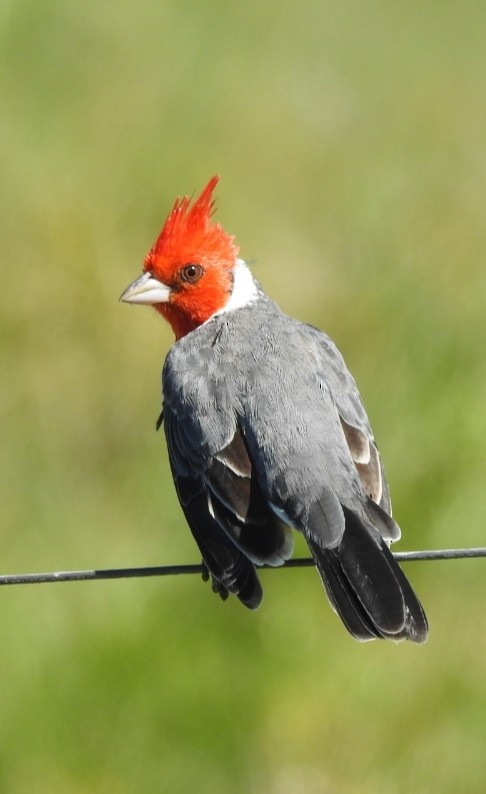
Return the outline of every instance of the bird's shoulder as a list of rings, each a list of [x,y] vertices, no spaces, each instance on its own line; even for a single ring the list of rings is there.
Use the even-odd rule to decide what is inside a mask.
[[[373,434],[369,419],[360,394],[357,384],[336,344],[328,334],[312,325],[301,323],[301,332],[315,362],[317,375],[327,384],[340,415],[345,422],[354,427],[359,428],[369,439],[373,439]]]

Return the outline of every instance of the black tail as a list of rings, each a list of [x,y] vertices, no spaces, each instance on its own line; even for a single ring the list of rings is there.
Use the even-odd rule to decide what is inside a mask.
[[[405,639],[422,644],[427,638],[428,628],[427,620],[421,604],[388,547],[378,534],[376,540],[355,513],[343,507],[345,518],[345,530],[340,544],[334,548],[322,548],[314,538],[307,536],[307,540],[329,598],[349,632],[358,640],[367,640],[375,638],[387,638],[397,641]]]

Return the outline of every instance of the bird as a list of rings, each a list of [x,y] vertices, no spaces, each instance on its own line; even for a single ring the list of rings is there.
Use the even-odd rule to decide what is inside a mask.
[[[215,210],[214,192],[220,178],[214,175],[195,200],[187,196],[177,198],[154,245],[144,259],[142,273],[122,293],[120,301],[151,306],[169,323],[176,338],[165,359],[162,374],[162,411],[156,429],[163,423],[171,472],[182,511],[201,554],[206,577],[224,601],[232,593],[249,609],[257,609],[264,595],[257,569],[263,565],[280,566],[292,556],[295,530],[303,534],[332,607],[355,640],[364,641],[378,638],[423,643],[428,635],[427,617],[418,598],[390,550],[390,544],[400,538],[400,529],[392,516],[389,490],[381,457],[358,388],[335,343],[322,330],[286,315],[264,291],[242,258],[235,240],[213,217]]]

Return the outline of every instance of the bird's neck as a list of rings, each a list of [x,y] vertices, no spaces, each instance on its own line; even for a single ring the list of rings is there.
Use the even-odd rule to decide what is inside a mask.
[[[256,301],[261,293],[261,291],[250,270],[246,263],[242,259],[237,259],[232,272],[233,277],[232,282],[232,289],[225,304],[212,315],[233,311],[237,309],[242,308]]]

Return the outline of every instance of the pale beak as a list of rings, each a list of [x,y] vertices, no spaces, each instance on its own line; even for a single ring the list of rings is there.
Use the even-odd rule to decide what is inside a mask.
[[[145,304],[150,305],[167,302],[170,297],[171,291],[169,287],[154,277],[150,272],[146,272],[130,284],[125,290],[120,297],[120,301],[136,304]]]

